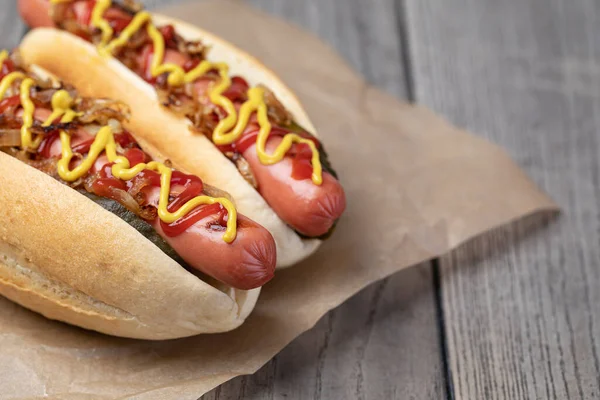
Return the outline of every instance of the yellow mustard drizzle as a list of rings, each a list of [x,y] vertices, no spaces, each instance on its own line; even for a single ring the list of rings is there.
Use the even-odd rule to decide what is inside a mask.
[[[213,133],[213,142],[218,145],[226,145],[234,143],[243,133],[253,112],[257,112],[258,121],[260,128],[256,144],[257,154],[261,163],[265,165],[271,165],[281,161],[294,143],[308,144],[312,152],[311,162],[313,169],[311,178],[314,184],[321,185],[323,180],[322,175],[322,168],[318,150],[314,142],[294,133],[288,133],[271,155],[266,152],[266,144],[271,132],[271,125],[267,116],[267,109],[264,99],[264,90],[258,87],[250,88],[247,94],[249,99],[240,107],[239,118],[233,102],[222,94],[231,86],[231,80],[228,73],[228,66],[224,63],[215,63],[204,60],[193,69],[186,73],[181,67],[171,63],[164,63],[165,47],[164,38],[157,28],[152,24],[150,13],[144,11],[137,13],[131,22],[121,33],[118,38],[111,40],[114,33],[107,20],[103,18],[104,13],[112,4],[112,0],[98,0],[92,12],[91,25],[101,30],[102,36],[99,50],[104,54],[111,54],[118,48],[126,44],[129,39],[146,24],[147,33],[153,41],[154,49],[154,55],[151,64],[151,74],[155,77],[164,73],[168,73],[167,83],[171,86],[179,86],[193,82],[211,70],[215,69],[219,71],[220,81],[209,89],[209,97],[212,103],[222,107],[228,115],[219,122]]]
[[[61,123],[67,123],[72,122],[73,119],[81,115],[70,108],[73,101],[69,93],[65,90],[58,90],[53,96],[51,100],[52,113],[42,125],[43,127],[47,127],[51,125],[56,119],[61,118]],[[76,180],[76,178],[72,180]]]
[[[98,132],[85,159],[71,171],[69,167],[73,154],[70,141],[70,135],[64,131],[60,131],[60,137],[62,152],[62,156],[58,163],[58,172],[60,177],[67,181],[74,181],[85,175],[93,165],[101,153],[105,151],[108,161],[114,163],[112,167],[112,175],[119,179],[128,180],[133,178],[144,170],[151,170],[161,173],[161,184],[158,208],[158,215],[161,220],[167,223],[172,223],[183,217],[200,205],[219,203],[225,207],[228,213],[227,227],[223,239],[229,244],[236,238],[236,227],[237,213],[232,203],[227,198],[215,198],[208,196],[198,196],[190,200],[175,212],[168,211],[172,170],[163,164],[155,161],[147,163],[141,163],[131,167],[129,160],[125,157],[117,155],[114,135],[110,126],[104,126]],[[71,109],[72,99],[66,91],[62,90],[55,93],[52,99],[53,113],[44,124],[49,124],[58,117],[62,116],[61,123],[71,122],[78,114]]]
[[[102,17],[104,13],[111,5],[111,1],[105,1],[99,0],[96,4],[92,11],[91,20],[91,25],[101,30],[102,34],[101,41],[101,45],[105,45],[110,40],[113,35],[113,29],[109,24],[107,20]]]
[[[42,138],[40,136],[34,140],[32,139],[31,128],[33,125],[33,115],[35,110],[34,105],[30,98],[30,90],[34,82],[32,79],[26,77],[26,75],[20,72],[12,72],[5,76],[0,83],[0,99],[4,98],[8,89],[13,85],[16,80],[21,79],[20,90],[20,101],[23,108],[23,124],[21,127],[21,146],[27,149],[36,149],[41,142]],[[6,56],[2,57],[2,63],[6,58]]]
[[[172,223],[185,216],[198,206],[219,203],[228,211],[227,227],[222,239],[229,244],[235,240],[236,232],[237,211],[231,201],[225,198],[215,198],[208,196],[198,196],[190,200],[173,213],[168,210],[172,172],[170,168],[159,162],[140,163],[132,167],[126,157],[118,155],[113,132],[109,126],[104,126],[98,131],[87,155],[81,163],[71,170],[69,165],[74,155],[71,146],[71,136],[65,131],[60,131],[61,153],[61,158],[58,162],[58,174],[65,181],[72,182],[87,174],[103,151],[106,155],[109,162],[115,163],[112,167],[112,175],[119,179],[128,180],[133,178],[144,170],[150,170],[159,172],[161,176],[158,215],[161,220],[167,223]],[[4,98],[7,90],[17,79],[21,79],[20,92],[20,101],[24,111],[21,132],[22,146],[36,149],[42,141],[41,135],[33,141],[30,129],[33,123],[34,105],[30,98],[30,89],[34,81],[21,72],[14,72],[9,74],[0,81],[0,99]],[[66,90],[58,90],[51,99],[52,113],[41,126],[50,126],[52,122],[59,118],[61,123],[68,123],[81,114],[72,110],[73,100]],[[0,52],[0,61],[4,61],[7,56],[4,52]]]

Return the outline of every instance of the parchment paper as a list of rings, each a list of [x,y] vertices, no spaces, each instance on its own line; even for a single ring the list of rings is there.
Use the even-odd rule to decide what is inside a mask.
[[[310,328],[326,313],[369,284],[401,269],[444,253],[466,240],[497,226],[537,211],[556,209],[552,201],[537,189],[501,149],[481,139],[451,126],[427,110],[403,104],[364,83],[332,50],[307,33],[239,4],[220,1],[211,3],[191,4],[170,9],[167,14],[201,25],[248,50],[276,71],[296,91],[311,115],[325,142],[346,189],[349,205],[336,233],[315,256],[291,269],[283,271],[265,288],[256,310],[246,323],[234,332],[163,342],[148,342],[112,338],[47,320],[0,298],[0,393],[2,399],[108,399],[125,398],[148,399],[196,399],[205,392],[237,375],[253,373],[302,332]]]

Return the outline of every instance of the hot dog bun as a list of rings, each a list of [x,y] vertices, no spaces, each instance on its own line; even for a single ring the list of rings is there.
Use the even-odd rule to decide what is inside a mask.
[[[20,49],[23,60],[27,63],[40,65],[54,74],[78,87],[82,95],[114,98],[129,104],[132,114],[128,126],[142,146],[155,154],[162,152],[162,158],[168,157],[177,168],[199,176],[208,183],[224,189],[232,195],[239,211],[269,230],[276,241],[278,257],[277,267],[287,267],[307,257],[317,249],[321,242],[317,239],[303,239],[281,220],[256,190],[246,182],[233,164],[205,137],[189,131],[190,122],[184,117],[180,117],[163,108],[159,103],[154,88],[113,58],[100,56],[93,45],[69,33],[49,28],[39,28],[30,32],[23,40]],[[201,40],[211,48],[207,59],[229,63],[231,73],[244,76],[251,85],[266,83],[301,126],[314,133],[315,129],[294,93],[271,71],[254,58],[231,44],[203,30],[180,21],[154,14],[154,21],[158,24],[173,24],[183,37],[190,40]]]
[[[214,287],[187,271],[124,221],[82,195],[45,174],[4,153],[0,152],[0,266],[0,294],[47,317],[111,335],[143,339],[169,339],[232,330],[243,322],[255,305],[260,289],[248,291]]]

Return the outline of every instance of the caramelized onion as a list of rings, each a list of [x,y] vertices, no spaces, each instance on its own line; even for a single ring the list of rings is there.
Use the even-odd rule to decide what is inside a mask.
[[[21,137],[19,129],[0,129],[0,147],[6,147],[21,146]]]
[[[148,42],[149,37],[145,29],[137,31],[118,51],[121,54],[125,53],[129,50],[137,50]]]
[[[142,210],[139,203],[132,194],[122,189],[115,187],[110,187],[107,194],[104,190],[101,196],[109,198],[118,202],[132,212],[139,216]],[[94,185],[101,176],[97,173],[88,176],[80,180],[79,184],[88,192],[98,194],[94,189]]]
[[[83,99],[79,108],[83,110],[83,114],[78,119],[78,121],[84,124],[95,122],[101,125],[107,125],[111,119],[119,121],[127,118],[129,114],[129,110],[127,106],[121,102],[102,99]]]
[[[68,17],[61,22],[55,22],[57,26],[66,31],[83,38],[92,38],[93,34],[93,30],[80,24],[74,20],[68,18]]]
[[[238,170],[245,180],[256,189],[258,188],[258,184],[253,174],[250,166],[246,159],[240,155],[240,156],[236,157],[234,161]]]
[[[208,52],[208,47],[203,44],[202,42],[198,41],[187,41],[180,36],[175,34],[176,46],[177,44],[177,50],[182,53],[192,56],[199,56],[204,60],[207,50]]]
[[[52,96],[56,93],[57,89],[43,89],[32,94],[31,98],[38,101],[39,103],[46,104],[50,104],[51,102]]]
[[[292,116],[285,108],[281,102],[277,98],[273,92],[264,85],[259,85],[264,91],[264,100],[267,106],[268,110],[268,115],[272,121],[281,126],[286,126],[290,124],[293,120]]]
[[[142,176],[138,176],[134,179],[132,187],[129,189],[129,193],[135,198],[138,199],[138,204],[145,204],[145,196],[142,191],[146,187],[151,185],[152,183],[150,179],[146,177]]]
[[[149,206],[144,206],[140,208],[140,211],[139,216],[144,219],[147,220],[151,221],[157,218],[158,214],[157,209],[153,206],[147,205]]]
[[[119,120],[115,119],[109,119],[107,125],[111,128],[113,133],[120,133],[123,131],[122,126]]]
[[[141,209],[139,204],[131,194],[124,190],[114,187],[109,188],[109,195],[108,197],[118,202],[132,212],[137,215],[141,215]]]
[[[233,203],[235,205],[234,199],[233,198],[228,192],[207,184],[203,181],[203,193],[211,197],[222,197],[227,199]]]
[[[30,160],[28,153],[26,151],[19,148],[11,147],[7,148],[3,148],[0,150],[23,162],[28,163]]]
[[[167,107],[176,114],[182,116],[186,116],[193,115],[196,111],[198,106],[195,101],[184,93],[179,93],[180,91],[178,87],[176,91],[172,89],[170,91],[161,89],[157,89],[157,92],[160,103],[164,106]]]
[[[8,152],[11,155],[23,162],[58,180],[60,180],[57,170],[57,164],[58,160],[55,158],[51,158],[35,160],[30,159],[28,154],[23,151]]]
[[[93,186],[94,182],[99,178],[98,173],[94,173],[96,174],[91,174],[86,177],[83,181],[83,185],[84,189],[88,192],[93,193]]]

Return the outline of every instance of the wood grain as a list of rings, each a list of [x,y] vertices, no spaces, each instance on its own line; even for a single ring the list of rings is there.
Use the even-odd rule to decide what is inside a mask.
[[[233,379],[202,398],[218,400],[245,399],[438,399],[445,397],[438,329],[430,264],[426,264],[404,272],[366,289],[341,306],[324,317],[314,328],[297,339],[254,375]],[[374,0],[367,3],[360,0],[308,0],[302,1],[252,0],[247,2],[264,11],[287,19],[314,33],[341,53],[353,67],[365,75],[366,79],[399,98],[405,98],[407,94],[401,44],[398,35],[398,21],[397,8],[392,0]]]
[[[25,26],[18,16],[16,1],[11,1],[6,4],[2,4],[2,13],[0,13],[0,49],[10,49],[16,46],[26,30]]]
[[[440,399],[445,398],[438,351],[432,351],[432,334],[424,327],[435,328],[434,315],[422,305],[432,303],[430,267],[424,266],[403,271],[384,282],[366,289],[335,310],[326,315],[315,327],[295,340],[269,363],[254,375],[236,378],[203,397],[203,399],[235,400],[240,399],[423,399]]]
[[[352,66],[363,74],[368,81],[397,97],[406,98],[407,90],[405,79],[406,71],[402,63],[403,57],[399,29],[400,9],[394,0],[309,0],[297,1],[275,0],[248,0],[247,3],[269,13],[286,19],[314,33],[341,53]]]
[[[407,7],[416,99],[452,120],[503,145],[540,186],[547,190],[565,210],[558,221],[526,221],[469,244],[441,261],[441,286],[452,383],[456,399],[599,399],[600,377],[599,344],[600,332],[600,255],[598,135],[600,127],[600,3],[594,0],[408,0]]]
[[[253,376],[237,378],[206,395],[205,399],[304,399],[308,398],[321,399],[439,399],[445,397],[439,347],[439,337],[430,264],[424,264],[367,288],[319,322],[316,327],[296,340],[272,361]],[[268,0],[251,0],[252,4],[267,12],[287,18],[314,32],[341,52],[356,69],[363,73],[370,82],[401,98],[406,97],[405,76],[401,43],[398,37],[398,9],[392,0],[374,0],[370,4],[357,0],[314,0],[299,2]],[[0,27],[0,46],[15,47],[25,28],[16,15],[14,3],[1,17],[3,23]],[[153,8],[171,3],[175,0],[145,0],[146,5]]]

